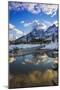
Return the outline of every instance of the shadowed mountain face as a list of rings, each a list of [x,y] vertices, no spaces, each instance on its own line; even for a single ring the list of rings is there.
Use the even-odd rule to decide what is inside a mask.
[[[58,26],[57,28],[55,24],[54,24],[48,28],[45,33],[46,36],[49,36],[53,34],[58,34]]]
[[[53,38],[57,38],[58,36],[58,26],[57,28],[55,24],[54,24],[51,26],[45,31],[42,29],[38,29],[34,28],[31,32],[26,35],[23,36],[15,40],[13,43],[17,44],[20,43],[18,44],[23,43],[35,43],[35,42],[39,44],[39,42],[46,41],[47,38],[51,38],[52,37]],[[51,40],[53,39],[49,39]]]

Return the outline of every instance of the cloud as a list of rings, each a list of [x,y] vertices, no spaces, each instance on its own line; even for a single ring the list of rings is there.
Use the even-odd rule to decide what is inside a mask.
[[[24,24],[24,21],[19,22],[22,24]]]
[[[37,30],[41,30],[42,29],[46,30],[48,25],[46,23],[42,22],[40,22],[40,21],[35,19],[32,23],[32,26],[36,28]]]
[[[53,12],[55,13],[50,16],[52,17],[56,15],[56,12]]]
[[[16,31],[16,33],[21,34],[23,34],[23,32],[16,28],[13,24],[9,24],[9,30]]]
[[[13,10],[20,11],[18,10],[22,9],[22,4],[21,4],[17,2],[9,2],[9,10]]]
[[[36,19],[31,23],[35,24],[35,23],[39,24],[39,20]]]
[[[38,30],[46,30],[47,29],[47,25],[44,23],[39,23],[39,25],[35,28]]]
[[[52,23],[55,24],[57,26],[59,26],[59,22],[60,21],[56,20]]]
[[[47,25],[44,23],[42,23],[40,28],[43,29],[45,29],[46,31]]]
[[[55,14],[58,8],[58,5],[54,5],[48,4],[49,5],[45,4],[41,4],[41,8],[44,13],[48,15],[52,15]]]
[[[36,19],[34,20],[33,21],[28,23],[24,23],[24,27],[26,27],[30,26],[37,29],[38,30],[42,30],[42,29],[46,30],[48,26],[48,25],[43,22],[38,22],[40,21]]]
[[[24,27],[27,27],[33,24],[29,22],[30,23],[24,23]]]
[[[29,4],[28,7],[28,11],[29,11],[34,14],[37,14],[41,12],[41,10],[38,5],[39,4]]]
[[[11,30],[15,28],[15,26],[11,24],[9,24],[9,30]]]
[[[56,12],[58,8],[58,5],[56,4],[44,4],[34,3],[30,3],[24,2],[26,3],[21,2],[23,3],[17,2],[9,2],[9,10],[17,10],[15,11],[24,10],[25,9],[33,14],[37,14],[42,12],[41,11],[45,14],[50,15],[53,17],[55,14],[56,16]]]
[[[23,36],[24,33],[20,30],[16,28],[13,24],[9,24],[9,38],[10,40],[14,40],[22,36]]]
[[[32,28],[36,28],[38,30],[42,30],[42,29],[46,30],[48,26],[48,24],[47,24],[43,21],[44,22],[40,22],[40,21],[36,19],[31,22],[25,22],[23,23],[24,27],[28,27],[31,26]]]
[[[47,26],[47,28],[52,25],[52,22],[46,21],[48,20],[43,20],[44,24],[48,25]]]
[[[36,24],[39,24],[39,21],[35,19],[36,20],[34,20],[31,22],[26,22],[24,23],[24,27],[27,27],[32,25],[32,26]]]
[[[17,34],[23,34],[23,32],[18,29],[15,28],[14,31],[16,31]]]

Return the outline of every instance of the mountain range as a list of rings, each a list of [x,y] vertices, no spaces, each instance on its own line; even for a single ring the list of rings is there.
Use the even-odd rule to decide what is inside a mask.
[[[49,41],[50,39],[50,41],[54,39],[57,39],[58,35],[58,25],[57,27],[54,23],[53,25],[48,27],[47,30],[41,29],[42,28],[38,29],[40,28],[37,29],[36,27],[34,28],[33,29],[31,32],[26,35],[23,36],[15,40],[13,43],[17,44],[24,43],[39,43],[43,41],[47,41],[48,40]]]

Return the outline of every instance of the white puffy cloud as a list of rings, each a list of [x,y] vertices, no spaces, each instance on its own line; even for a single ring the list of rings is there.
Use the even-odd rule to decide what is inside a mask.
[[[47,25],[46,24],[42,22],[38,24],[37,21],[35,25],[37,26],[33,26],[38,30],[46,30],[47,29]]]
[[[33,23],[28,22],[30,23],[24,23],[24,27],[27,27],[31,25]]]
[[[56,13],[56,12],[58,8],[58,5],[56,4],[45,4],[33,3],[29,3],[25,2],[25,3],[14,2],[10,2],[9,5],[9,9],[12,10],[10,9],[18,11],[20,10],[24,10],[25,9],[34,14],[37,14],[41,12],[42,11],[44,13],[48,15],[51,15],[52,17],[57,14]]]
[[[34,20],[33,21],[28,23],[24,23],[24,27],[26,27],[30,26],[37,29],[38,30],[42,29],[46,30],[47,28],[47,24],[46,24],[42,22],[38,22],[40,21],[36,19]]]
[[[9,40],[14,40],[22,36],[23,36],[24,33],[20,30],[15,27],[14,25],[10,24],[9,25]]]
[[[21,8],[22,6],[23,5],[17,2],[9,2],[9,8],[10,10],[14,10],[19,11]]]
[[[15,28],[15,26],[11,24],[9,24],[9,30],[11,30]]]
[[[30,3],[27,8],[27,10],[34,14],[37,14],[41,12],[40,8],[39,8],[38,4],[32,4]]]
[[[21,34],[23,34],[23,32],[15,27],[13,24],[9,24],[9,30],[16,31],[16,33]]]
[[[48,4],[41,4],[41,8],[44,13],[48,15],[54,15],[52,14],[56,13],[57,9],[58,9],[58,5]]]
[[[31,22],[26,22],[23,24],[25,28],[26,27],[31,26],[32,24],[32,26],[40,23],[39,22],[39,21],[35,19],[36,20],[34,20]]]

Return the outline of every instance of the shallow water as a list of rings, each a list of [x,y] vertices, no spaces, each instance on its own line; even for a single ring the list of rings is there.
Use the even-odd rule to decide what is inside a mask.
[[[34,54],[30,53],[32,54],[22,56],[18,56],[14,58],[15,60],[13,62],[9,63],[9,84],[10,88],[23,87],[38,86],[48,86],[46,85],[50,86],[55,84],[54,83],[51,82],[55,79],[55,81],[53,82],[57,81],[58,82],[58,79],[56,79],[58,76],[58,75],[57,71],[52,70],[52,66],[54,65],[54,62],[56,59],[52,57],[48,57],[46,53],[41,54],[39,53],[32,53]],[[57,84],[59,83],[56,84],[54,85],[59,85]]]
[[[11,63],[10,62],[9,68],[10,66],[10,72],[13,73],[27,73],[34,70],[43,71],[47,69],[51,69],[53,64],[54,58],[51,58],[46,55],[45,58],[43,54],[42,56],[42,58],[40,54],[29,54],[31,55],[20,56],[15,58],[16,60]]]

